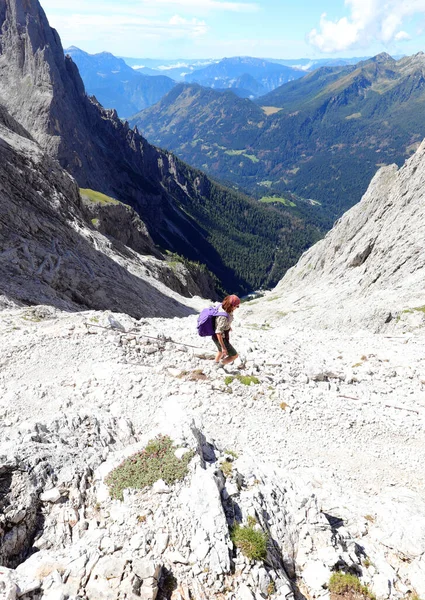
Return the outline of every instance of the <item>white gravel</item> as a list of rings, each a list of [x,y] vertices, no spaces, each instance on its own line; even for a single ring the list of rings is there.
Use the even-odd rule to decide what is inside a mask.
[[[262,328],[242,306],[234,326],[233,343],[247,362],[245,370],[238,370],[239,361],[226,371],[214,369],[212,360],[196,356],[204,352],[211,358],[215,352],[212,341],[197,337],[194,316],[182,319],[147,319],[137,323],[125,315],[114,315],[128,329],[136,328],[136,332],[125,334],[98,326],[110,327],[107,312],[62,313],[49,309],[8,309],[0,312],[0,440],[25,427],[25,421],[49,421],[61,412],[108,412],[129,417],[140,431],[147,432],[162,427],[176,434],[180,425],[194,420],[223,448],[252,453],[316,481],[318,487],[338,486],[346,495],[377,494],[389,487],[406,488],[423,494],[425,478],[425,358],[423,338],[412,335],[392,337],[363,333],[351,336],[328,331],[296,330],[286,327]],[[256,376],[261,383],[247,386],[235,381],[226,386],[225,378],[240,373]],[[158,340],[158,335],[198,349]]]

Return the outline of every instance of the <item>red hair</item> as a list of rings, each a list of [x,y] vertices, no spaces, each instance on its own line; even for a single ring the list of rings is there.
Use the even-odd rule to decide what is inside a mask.
[[[239,306],[241,302],[238,296],[234,295],[230,295],[225,297],[222,303],[222,306],[224,310],[228,313],[232,312]]]

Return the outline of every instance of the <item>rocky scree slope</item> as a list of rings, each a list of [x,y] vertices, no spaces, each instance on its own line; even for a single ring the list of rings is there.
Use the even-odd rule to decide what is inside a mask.
[[[68,310],[87,308],[123,310],[134,316],[186,315],[193,311],[191,296],[214,295],[214,280],[193,265],[189,269],[182,264],[168,264],[155,247],[144,225],[131,208],[118,203],[103,207],[90,203],[89,207],[83,204],[75,180],[44,152],[25,130],[0,105],[0,293],[10,301],[26,304],[50,304]],[[125,228],[125,235],[114,238],[117,226]],[[90,222],[94,214],[97,228]]]
[[[286,222],[264,208],[215,184],[202,173],[187,166],[171,154],[150,146],[139,133],[120,121],[115,110],[104,110],[95,99],[87,97],[77,68],[70,58],[65,58],[57,32],[50,27],[38,0],[0,0],[0,102],[43,148],[74,176],[81,188],[102,192],[133,207],[146,225],[154,242],[164,248],[205,264],[221,281],[224,287],[237,291],[249,290],[260,285],[274,258],[279,232]],[[232,239],[231,252],[225,242]],[[223,217],[225,213],[234,215],[231,219]],[[252,219],[244,219],[247,211]]]
[[[402,339],[369,334],[349,336],[328,332],[262,327],[243,306],[233,331],[235,346],[244,351],[244,368],[225,372],[212,366],[211,341],[196,338],[195,315],[182,319],[145,319],[137,322],[125,315],[95,312],[73,314],[41,306],[0,312],[0,487],[0,587],[6,599],[51,600],[58,598],[162,599],[223,598],[230,600],[291,599],[300,592],[309,597],[329,598],[327,586],[333,570],[356,572],[380,600],[408,598],[414,590],[421,598],[425,591],[424,419],[425,413],[423,344],[414,334]],[[125,491],[123,501],[110,499],[104,477],[126,457],[143,448],[158,433],[172,436],[180,454],[189,448],[195,451],[186,479],[170,487],[158,481],[152,488]],[[232,543],[229,531],[234,522],[255,523],[255,530],[267,534],[267,555],[263,561],[248,560]],[[244,385],[237,374],[256,377],[257,383]]]
[[[296,266],[291,269],[275,289],[267,296],[270,321],[282,319],[299,324],[314,323],[317,327],[333,328],[338,325],[355,330],[363,327],[376,331],[399,331],[422,327],[425,308],[425,255],[424,250],[425,228],[425,142],[417,151],[399,170],[396,165],[382,168],[375,176],[362,200],[341,218],[327,236],[304,254]],[[255,314],[255,304],[252,309]]]

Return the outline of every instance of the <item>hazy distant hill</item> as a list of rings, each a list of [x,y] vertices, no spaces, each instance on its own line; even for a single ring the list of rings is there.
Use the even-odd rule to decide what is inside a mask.
[[[211,64],[219,62],[219,59],[163,59],[141,58],[122,57],[126,64],[140,72],[146,74],[165,75],[176,81],[183,81],[186,75]]]
[[[175,85],[174,81],[168,77],[160,75],[149,76],[136,71],[127,65],[125,61],[107,52],[91,55],[73,46],[64,50],[65,54],[69,54],[78,67],[88,95],[94,95],[105,108],[115,108],[121,118],[126,118],[141,110],[154,104]]]
[[[142,112],[134,121],[151,141],[176,152],[180,157],[203,168],[216,177],[232,182],[259,196],[281,195],[290,190],[303,197],[320,201],[328,212],[338,216],[360,199],[378,166],[395,162],[400,165],[416,148],[425,135],[423,112],[425,97],[425,54],[419,54],[396,61],[385,53],[352,66],[324,67],[302,78],[284,85],[254,103],[231,94],[222,95],[193,86],[177,86],[156,105]]]
[[[302,77],[306,73],[300,70],[259,59],[250,57],[234,57],[232,58],[226,58],[215,64],[212,64],[202,69],[195,70],[192,74],[186,75],[184,79],[187,82],[198,83],[204,86],[215,89],[230,88],[243,89],[248,90],[253,97],[257,97],[275,89],[284,83]]]

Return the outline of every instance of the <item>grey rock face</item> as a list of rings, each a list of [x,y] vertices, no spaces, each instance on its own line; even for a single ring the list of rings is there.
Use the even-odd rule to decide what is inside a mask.
[[[208,274],[204,278],[204,288],[194,285],[193,276],[182,264],[180,278],[167,263],[152,256],[142,256],[122,243],[127,242],[140,251],[160,256],[142,223],[130,209],[118,206],[114,212],[119,214],[126,230],[123,242],[105,237],[88,224],[76,182],[29,137],[2,107],[0,114],[0,293],[10,300],[24,304],[49,304],[66,309],[77,310],[86,307],[108,308],[117,312],[124,311],[135,316],[159,315],[166,313],[170,316],[190,314],[191,309],[180,302],[181,298],[170,290],[184,290],[186,296],[208,292]],[[108,233],[108,219],[103,229]],[[186,281],[191,288],[192,294],[186,287]]]
[[[390,331],[398,326],[420,326],[422,322],[425,290],[425,254],[424,250],[425,228],[425,142],[399,171],[395,165],[382,168],[375,176],[362,200],[342,217],[324,239],[304,254],[296,266],[291,269],[272,293],[269,304],[271,317],[286,314],[285,318],[295,323],[310,323],[320,327],[331,328],[337,325],[356,329],[366,327],[376,331]]]
[[[0,0],[0,103],[6,107],[12,117],[20,123],[51,157],[56,159],[77,181],[80,187],[100,191],[133,207],[147,226],[155,242],[164,247],[206,264],[213,271],[220,274],[222,280],[235,278],[231,268],[224,264],[209,240],[208,235],[182,207],[202,202],[199,180],[207,196],[214,184],[204,175],[186,166],[172,155],[149,145],[141,135],[119,119],[116,110],[104,110],[94,97],[88,98],[76,66],[70,57],[64,57],[61,42],[56,31],[50,27],[38,0]]]

